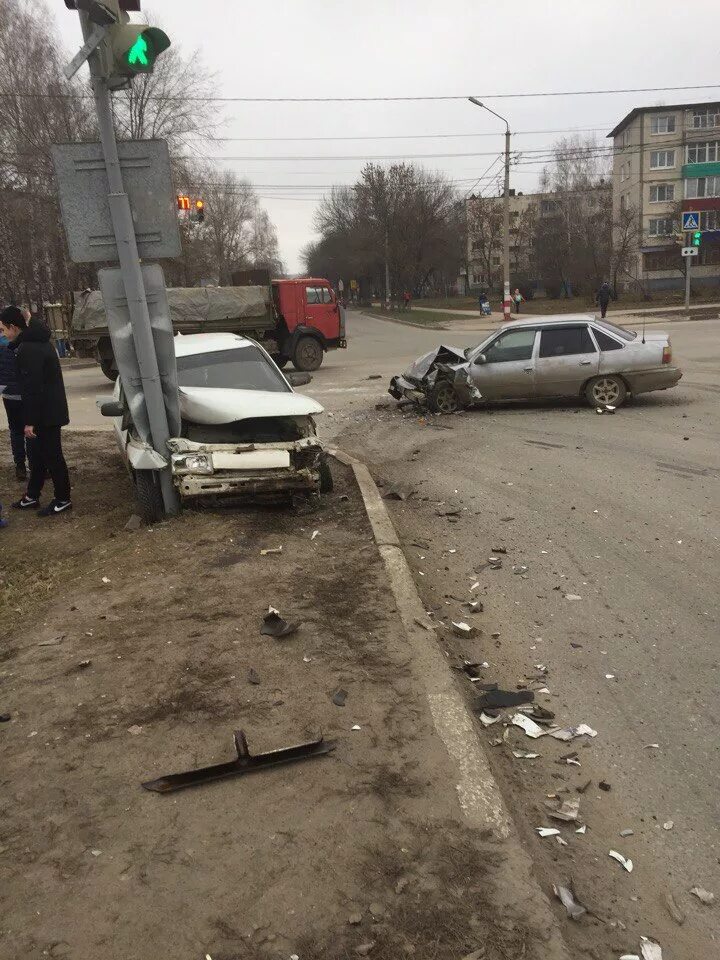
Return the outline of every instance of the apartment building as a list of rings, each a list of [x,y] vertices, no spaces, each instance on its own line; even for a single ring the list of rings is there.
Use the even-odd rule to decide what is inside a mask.
[[[630,247],[626,272],[618,278],[620,287],[629,289],[641,284],[648,289],[672,289],[684,286],[684,266],[680,253],[681,211],[698,211],[703,235],[699,256],[693,260],[693,285],[720,286],[720,102],[635,108],[607,136],[613,139],[613,202],[614,244],[623,244],[623,231]]]
[[[504,196],[491,197],[469,197],[466,202],[467,236],[468,292],[483,289],[490,291],[502,284],[503,272],[503,234],[502,229]],[[517,192],[511,189],[509,201],[510,211],[510,275],[524,280],[534,272],[535,223],[546,195]]]

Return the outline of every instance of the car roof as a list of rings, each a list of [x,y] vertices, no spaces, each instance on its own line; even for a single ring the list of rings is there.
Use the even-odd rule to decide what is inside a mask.
[[[229,333],[206,333],[202,334],[192,334],[186,335],[178,334],[174,337],[175,353],[177,357],[242,348],[256,345],[254,341],[249,338]]]
[[[581,323],[594,322],[600,319],[592,314],[579,314],[550,315],[542,317],[528,318],[524,320],[513,321],[503,324],[500,328],[501,330],[523,328],[531,327],[535,328],[547,326],[562,325]]]

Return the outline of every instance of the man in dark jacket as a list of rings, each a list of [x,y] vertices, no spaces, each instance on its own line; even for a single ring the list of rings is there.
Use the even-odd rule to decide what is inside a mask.
[[[69,415],[61,368],[56,350],[50,341],[51,335],[49,328],[37,321],[25,326],[23,315],[17,307],[7,307],[0,314],[0,331],[14,344],[19,386],[22,400],[25,436],[33,441],[29,448],[30,460],[30,478],[25,496],[12,506],[21,509],[34,509],[39,507],[41,493],[47,472],[51,476],[54,488],[54,497],[47,506],[37,512],[41,516],[53,516],[71,509],[69,476],[61,445],[61,427],[69,423]]]
[[[611,289],[609,283],[606,281],[601,284],[596,296],[596,299],[601,311],[601,318],[605,318],[609,302],[611,298]]]
[[[24,419],[16,367],[15,346],[8,338],[0,334],[0,390],[7,417],[12,455],[15,465],[16,478],[23,481],[27,479],[26,460],[26,441],[24,433]],[[24,329],[25,321],[24,316],[20,316],[21,321]]]

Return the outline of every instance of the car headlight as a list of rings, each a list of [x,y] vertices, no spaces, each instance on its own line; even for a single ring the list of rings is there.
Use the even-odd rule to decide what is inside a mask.
[[[174,473],[188,473],[213,474],[213,465],[211,455],[202,453],[179,453],[172,455],[172,469]]]

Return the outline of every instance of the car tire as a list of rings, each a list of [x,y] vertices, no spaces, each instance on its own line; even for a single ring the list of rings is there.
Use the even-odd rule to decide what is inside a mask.
[[[620,376],[612,375],[605,375],[596,377],[589,381],[585,388],[585,396],[589,405],[595,407],[613,406],[618,407],[622,405],[627,397],[627,386]]]
[[[319,471],[320,484],[319,485],[319,490],[321,494],[326,494],[332,492],[334,487],[334,482],[330,466],[328,462],[327,457],[323,457],[320,464]]]
[[[272,359],[276,365],[279,369],[283,369],[287,364],[290,360],[290,358],[284,355],[280,354],[273,354]]]
[[[454,414],[460,407],[460,401],[454,388],[447,380],[441,380],[433,385],[428,394],[428,405],[430,410],[435,413],[444,414]]]
[[[137,505],[139,514],[146,523],[157,523],[164,517],[164,507],[158,472],[153,470],[138,470],[133,473]]]
[[[323,355],[323,349],[322,345],[315,337],[307,336],[302,336],[298,340],[295,346],[292,359],[294,367],[298,370],[304,372],[308,372],[316,370],[321,366]]]

